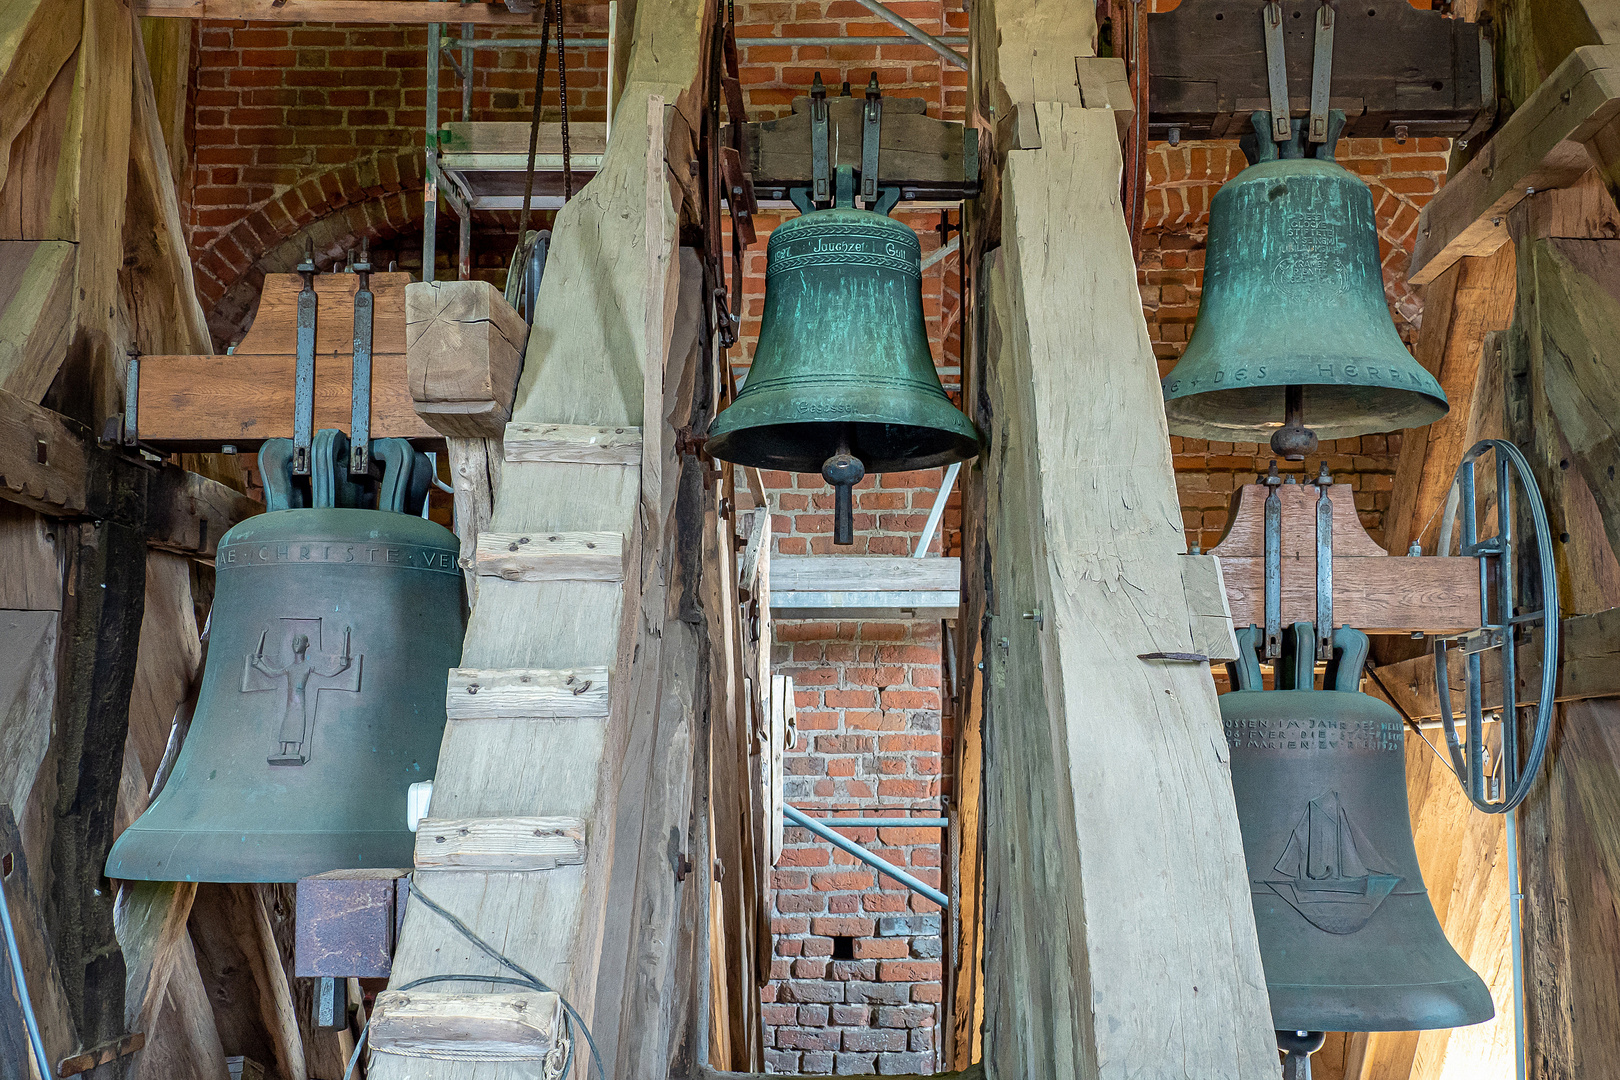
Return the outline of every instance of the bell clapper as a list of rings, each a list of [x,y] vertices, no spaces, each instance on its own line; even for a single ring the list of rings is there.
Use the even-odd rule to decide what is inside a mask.
[[[837,452],[823,463],[821,472],[825,480],[835,488],[835,516],[834,545],[851,545],[853,541],[853,486],[865,476],[865,465],[850,453],[847,432],[840,436]]]
[[[1315,432],[1305,427],[1303,421],[1303,385],[1292,384],[1285,387],[1285,425],[1273,433],[1270,440],[1271,449],[1288,461],[1302,461],[1318,448],[1318,439]]]
[[[1304,1031],[1277,1031],[1278,1048],[1283,1052],[1283,1080],[1311,1080],[1310,1055],[1322,1047],[1325,1041],[1325,1033]]]

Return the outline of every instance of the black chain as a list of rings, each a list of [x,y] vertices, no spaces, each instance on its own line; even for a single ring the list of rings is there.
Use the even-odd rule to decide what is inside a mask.
[[[513,266],[508,273],[515,272],[526,240],[533,191],[537,142],[541,120],[544,77],[552,11],[551,3],[547,0],[544,9],[539,57],[537,65],[528,152],[526,182],[518,235],[518,246],[513,258]]]
[[[561,134],[564,180],[564,200],[568,200],[572,194],[571,150],[569,132],[569,110],[567,92],[564,39],[564,13],[562,0],[555,0],[556,9],[557,59],[559,86],[559,98],[561,117]]]

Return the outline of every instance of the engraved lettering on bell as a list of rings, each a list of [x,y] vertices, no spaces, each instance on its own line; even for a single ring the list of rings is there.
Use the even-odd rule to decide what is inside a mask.
[[[1282,253],[1278,263],[1278,271],[1282,281],[1291,284],[1318,282],[1334,277],[1343,277],[1341,251],[1344,245],[1338,236],[1338,230],[1323,219],[1314,217],[1298,217],[1288,222]]]
[[[1277,876],[1256,882],[1276,892],[1312,924],[1331,934],[1351,934],[1361,929],[1403,878],[1382,868],[1389,866],[1345,809],[1336,790],[1309,801],[1273,870]]]
[[[344,626],[341,653],[322,653],[322,619],[281,618],[278,630],[280,636],[268,659],[265,652],[272,630],[262,631],[256,651],[245,658],[242,693],[282,690],[285,696],[275,750],[266,760],[273,766],[301,766],[309,762],[309,749],[319,709],[319,693],[324,690],[359,693],[363,655],[353,654],[350,627]]]

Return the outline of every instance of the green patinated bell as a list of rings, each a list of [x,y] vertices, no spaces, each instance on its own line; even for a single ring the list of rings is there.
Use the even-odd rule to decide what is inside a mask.
[[[1494,1016],[1492,997],[1483,982],[1450,945],[1430,903],[1419,867],[1408,813],[1404,721],[1387,703],[1350,689],[1361,679],[1361,659],[1328,674],[1329,689],[1310,689],[1314,648],[1308,622],[1296,625],[1275,690],[1241,689],[1219,697],[1230,753],[1231,773],[1261,953],[1275,1027],[1284,1031],[1400,1031],[1467,1026]],[[1366,636],[1340,628],[1334,644],[1357,638],[1363,658]],[[1295,655],[1302,657],[1303,678],[1289,680],[1286,670]],[[1236,685],[1260,685],[1257,663],[1251,679],[1238,678]],[[1258,639],[1251,630],[1239,633],[1246,646]]]
[[[1173,434],[1214,440],[1266,442],[1289,420],[1287,389],[1294,386],[1304,425],[1324,440],[1430,424],[1447,413],[1447,400],[1437,381],[1409,354],[1392,322],[1384,294],[1373,201],[1368,186],[1330,158],[1285,157],[1253,164],[1221,188],[1211,201],[1202,298],[1194,332],[1180,361],[1162,382],[1169,428]],[[1275,159],[1275,145],[1262,138],[1260,147]]]
[[[274,440],[261,455],[269,506],[283,506],[232,527],[220,542],[207,660],[196,711],[171,775],[147,811],[117,839],[105,870],[114,879],[284,883],[336,869],[412,866],[413,837],[405,821],[408,786],[433,778],[445,722],[446,673],[459,662],[465,621],[458,541],[448,530],[407,511],[422,506],[421,474],[427,460],[399,440],[376,440],[372,453],[389,468],[373,487],[347,481],[347,447],[335,431],[315,437],[313,491],[293,489],[286,470],[291,440]]]
[[[706,450],[716,458],[759,468],[821,473],[836,488],[835,543],[853,542],[851,488],[866,474],[929,468],[976,457],[980,447],[976,428],[946,396],[934,367],[922,308],[920,246],[912,229],[876,212],[842,206],[809,212],[773,230],[768,244],[765,306],[758,343],[744,388],[711,425]],[[848,177],[843,176],[840,193],[848,192]]]

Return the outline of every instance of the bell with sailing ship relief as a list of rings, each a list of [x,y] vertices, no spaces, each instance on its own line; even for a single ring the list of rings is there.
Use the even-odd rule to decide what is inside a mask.
[[[1266,979],[1276,1028],[1286,1032],[1423,1030],[1477,1024],[1495,1015],[1489,990],[1449,944],[1428,899],[1419,867],[1408,813],[1403,719],[1387,703],[1357,692],[1368,645],[1366,634],[1339,627],[1323,691],[1314,689],[1315,638],[1311,623],[1297,623],[1287,635],[1276,690],[1261,690],[1257,627],[1239,632],[1241,660],[1232,666],[1234,690],[1218,699],[1231,753],[1231,772]]]
[[[1253,164],[1222,186],[1211,201],[1202,298],[1194,331],[1181,359],[1161,382],[1171,434],[1222,441],[1270,441],[1274,453],[1301,461],[1319,441],[1425,425],[1445,415],[1449,406],[1437,380],[1410,356],[1392,322],[1384,293],[1374,204],[1368,186],[1333,160],[1333,147],[1345,119],[1334,111],[1326,143],[1312,144],[1315,157],[1306,157],[1298,120],[1291,141],[1275,144],[1270,137],[1270,112],[1255,113],[1258,141],[1242,140]]]
[[[458,541],[447,529],[420,517],[431,465],[403,440],[376,440],[370,445],[381,475],[355,482],[349,478],[347,439],[338,431],[320,431],[313,440],[312,473],[305,487],[293,480],[291,440],[270,440],[259,454],[269,512],[238,523],[220,541],[208,660],[195,714],[170,778],[145,813],[116,840],[106,870],[111,879],[288,882],[331,870],[412,865],[413,838],[406,825],[406,792],[412,783],[433,778],[444,726],[447,671],[459,661],[465,621]]]

